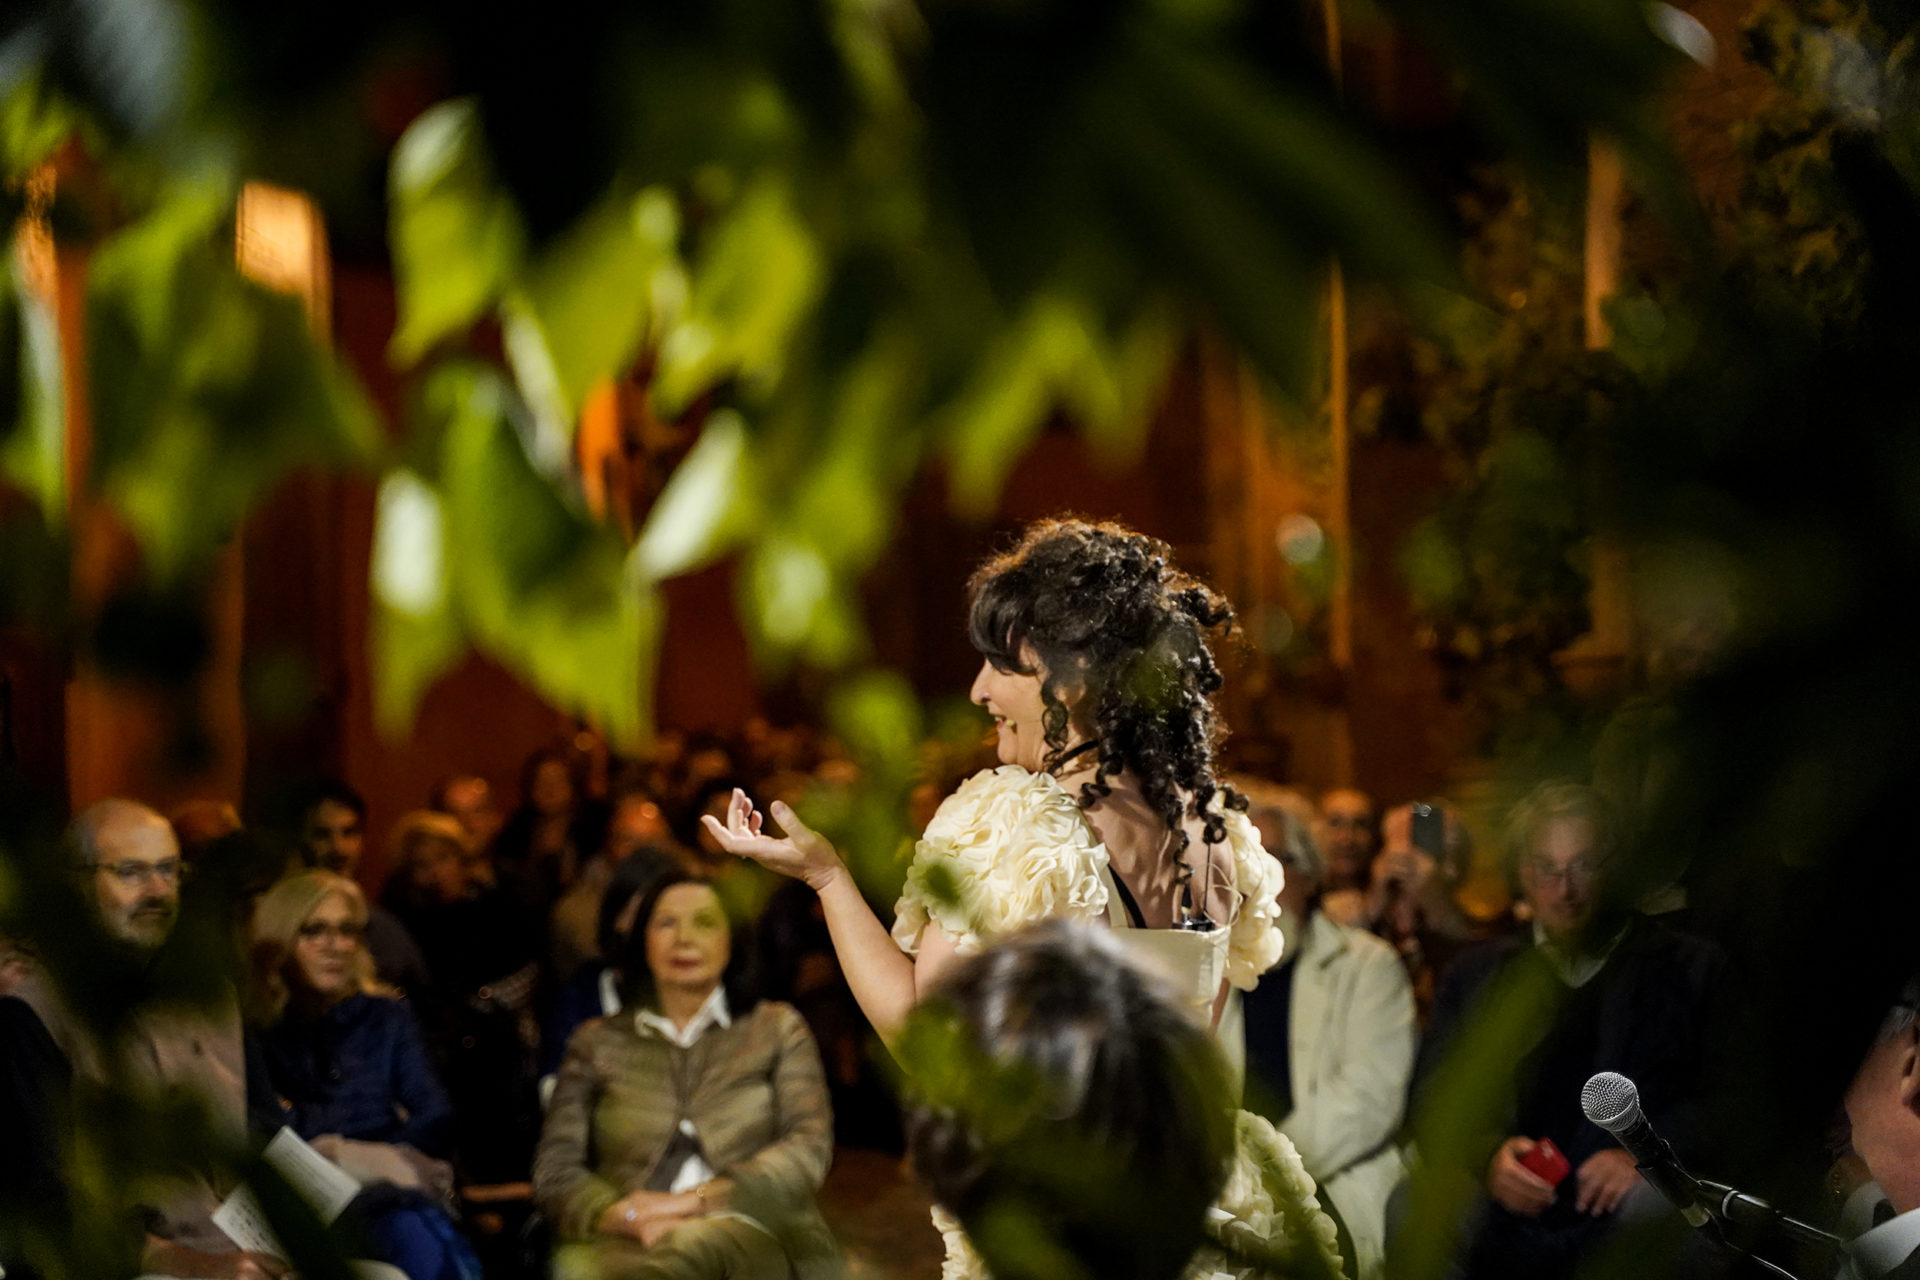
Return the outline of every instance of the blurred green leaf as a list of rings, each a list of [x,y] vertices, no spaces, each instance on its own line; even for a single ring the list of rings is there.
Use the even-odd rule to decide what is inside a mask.
[[[756,477],[751,441],[744,421],[736,411],[722,410],[709,417],[691,451],[675,470],[648,515],[636,548],[637,559],[648,576],[657,581],[692,571],[721,556],[742,530],[744,509],[755,503]]]
[[[912,774],[923,737],[922,710],[909,682],[899,672],[876,670],[851,676],[837,683],[827,706],[828,722],[835,736],[869,769],[880,768]]]
[[[393,252],[399,317],[390,350],[395,363],[411,365],[436,343],[466,328],[481,317],[502,292],[523,254],[524,234],[514,204],[495,182],[474,103],[465,99],[438,104],[415,120],[395,148],[390,171],[390,240]]]
[[[573,423],[589,390],[598,382],[624,373],[638,350],[649,319],[656,275],[679,273],[676,245],[678,218],[669,195],[658,188],[638,196],[621,190],[601,201],[532,261],[507,305],[508,345],[523,390],[541,389],[542,411],[561,422]]]
[[[18,253],[9,253],[5,269],[0,271],[0,397],[0,477],[36,500],[48,523],[63,524],[66,510],[64,372],[61,361],[57,323],[49,309],[26,288]]]
[[[784,182],[771,175],[747,187],[733,205],[718,215],[693,256],[690,297],[685,315],[663,332],[652,393],[663,414],[673,416],[721,379],[737,378],[763,396],[792,358],[796,330],[817,299],[823,277],[820,246],[795,208]]]
[[[41,51],[15,45],[0,55],[0,62],[19,56],[22,76],[11,84],[0,73],[0,163],[8,175],[22,176],[41,164],[74,130],[80,120],[73,108],[47,88],[43,78],[25,70]],[[13,67],[0,67],[0,72],[11,71]]]
[[[1164,314],[1149,310],[1132,329],[1123,345],[1110,344],[1096,319],[1075,298],[1050,292],[1032,299],[1019,323],[992,344],[959,399],[940,412],[941,434],[948,442],[953,501],[961,511],[979,517],[989,510],[1007,476],[1056,408],[1073,413],[1093,437],[1116,449],[1140,443],[1153,396],[1159,390],[1172,354],[1172,326]]]
[[[513,420],[522,411],[499,376],[480,366],[458,362],[434,370],[426,390],[425,405],[445,422],[441,497],[452,588],[465,628],[476,645],[517,669],[555,705],[592,718],[620,750],[637,747],[650,723],[650,694],[661,604],[616,535],[584,515],[532,465]]]
[[[300,301],[255,286],[238,275],[230,242],[230,191],[205,184],[172,192],[147,216],[105,242],[93,257],[88,276],[88,347],[94,483],[122,512],[147,554],[150,569],[163,580],[183,574],[231,537],[250,505],[297,466],[353,466],[371,460],[379,441],[375,412],[354,379],[315,339]]]
[[[397,467],[382,480],[378,497],[370,570],[373,617],[370,640],[373,656],[375,721],[381,732],[394,740],[407,733],[419,702],[434,680],[451,668],[467,650],[466,638],[452,600],[445,514],[439,494],[415,472]]]

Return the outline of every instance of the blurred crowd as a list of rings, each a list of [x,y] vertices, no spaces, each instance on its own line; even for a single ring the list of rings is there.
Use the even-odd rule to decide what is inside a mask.
[[[369,831],[367,804],[344,781],[316,779],[256,823],[216,800],[161,815],[130,800],[102,801],[76,817],[67,842],[107,933],[156,970],[177,936],[226,940],[233,1005],[152,1018],[141,1066],[160,1086],[212,1079],[233,1120],[261,1137],[289,1127],[362,1183],[343,1221],[353,1251],[419,1279],[487,1274],[655,1274],[667,1238],[682,1252],[671,1275],[809,1274],[837,1259],[812,1203],[836,1145],[902,1150],[901,1113],[810,892],[720,853],[698,819],[722,813],[736,788],[791,802],[858,783],[858,768],[809,730],[759,727],[740,738],[666,735],[647,759],[618,760],[588,734],[530,755],[510,798],[477,773],[446,776],[384,832]],[[1266,850],[1284,866],[1284,960],[1226,1012],[1220,1040],[1242,1079],[1246,1104],[1290,1136],[1338,1222],[1349,1273],[1370,1279],[1394,1271],[1398,1229],[1425,1206],[1444,1206],[1448,1275],[1570,1276],[1622,1232],[1659,1229],[1672,1210],[1580,1108],[1582,1085],[1603,1068],[1634,1079],[1645,1114],[1683,1155],[1714,1150],[1713,1057],[1737,1029],[1737,974],[1683,894],[1624,889],[1611,876],[1624,837],[1603,794],[1572,781],[1543,784],[1502,816],[1497,854],[1479,857],[1462,813],[1439,798],[1387,806],[1352,788],[1311,796],[1259,778],[1236,777]],[[60,1224],[74,1214],[60,1118],[112,1069],[26,951],[7,947],[0,968],[0,1117],[34,1136],[0,1176],[0,1197]],[[142,1267],[160,1275],[279,1275],[274,1258],[234,1249],[208,1222],[227,1187],[206,1176],[143,1225]],[[1857,1235],[1909,1210],[1899,1177],[1864,1157],[1912,1107],[1874,1110],[1871,1133],[1835,1129],[1830,1226]],[[920,823],[974,759],[928,767],[908,821]],[[6,1275],[32,1274],[30,1242],[0,1240],[13,1254]],[[385,848],[381,891],[367,893],[370,840]],[[1467,892],[1494,869],[1510,893]],[[1678,1250],[1686,1268],[1722,1265]]]

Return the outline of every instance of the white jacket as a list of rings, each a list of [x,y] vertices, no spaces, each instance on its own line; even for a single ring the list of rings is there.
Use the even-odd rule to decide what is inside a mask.
[[[1294,1142],[1306,1168],[1344,1220],[1353,1238],[1360,1280],[1370,1280],[1384,1271],[1385,1201],[1406,1171],[1394,1138],[1403,1118],[1416,1047],[1415,1003],[1410,982],[1397,954],[1387,943],[1365,931],[1336,924],[1315,909],[1303,927],[1290,1004],[1289,1059],[1294,1111],[1279,1128]]]

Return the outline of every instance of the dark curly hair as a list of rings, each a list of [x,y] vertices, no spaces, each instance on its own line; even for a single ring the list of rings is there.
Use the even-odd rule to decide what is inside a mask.
[[[1059,1251],[1102,1280],[1173,1280],[1202,1242],[1204,1215],[1226,1179],[1233,1138],[1227,1077],[1209,1036],[1147,978],[1131,967],[1108,933],[1052,919],[1022,931],[955,965],[918,1012],[902,1045],[912,1084],[904,1116],[912,1165],[937,1202],[958,1217],[996,1278],[1028,1280],[1071,1273],[1057,1262]],[[1010,1215],[1028,1224],[1028,1231],[1007,1230]]]
[[[1214,753],[1224,735],[1210,698],[1223,684],[1206,633],[1231,627],[1234,615],[1226,600],[1172,566],[1167,544],[1117,525],[1062,517],[1031,525],[1012,549],[982,565],[969,580],[971,642],[996,669],[1035,675],[1034,657],[1045,674],[1041,689],[1049,769],[1065,756],[1068,712],[1059,690],[1070,685],[1083,689],[1100,754],[1095,774],[1082,788],[1083,808],[1112,793],[1107,779],[1129,770],[1185,851],[1190,841],[1183,827],[1189,804],[1203,819],[1206,844],[1225,839],[1224,819],[1211,805],[1217,792],[1227,807],[1244,811],[1247,802],[1213,778]]]

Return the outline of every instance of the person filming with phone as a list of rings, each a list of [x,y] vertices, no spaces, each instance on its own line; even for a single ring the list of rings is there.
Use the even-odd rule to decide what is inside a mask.
[[[1403,805],[1389,811],[1381,827],[1381,848],[1372,861],[1362,924],[1393,946],[1405,966],[1423,1019],[1430,1007],[1437,975],[1463,948],[1485,935],[1461,908],[1455,896],[1469,868],[1473,848],[1466,828],[1453,808],[1436,801]]]
[[[1507,848],[1520,894],[1531,911],[1531,928],[1468,949],[1442,974],[1416,1068],[1413,1132],[1423,1163],[1411,1195],[1420,1200],[1419,1179],[1468,1179],[1480,1207],[1463,1229],[1461,1275],[1524,1275],[1533,1280],[1572,1275],[1622,1224],[1673,1212],[1609,1135],[1586,1120],[1580,1102],[1583,1085],[1597,1071],[1616,1071],[1639,1083],[1646,1114],[1686,1157],[1704,1133],[1701,1079],[1709,1022],[1727,961],[1719,948],[1614,906],[1608,890],[1617,828],[1605,799],[1592,788],[1558,781],[1540,786],[1518,805],[1509,819]],[[1461,1113],[1482,1118],[1462,1127]]]

